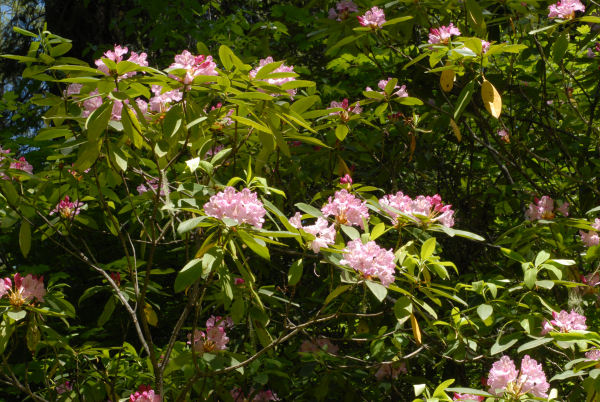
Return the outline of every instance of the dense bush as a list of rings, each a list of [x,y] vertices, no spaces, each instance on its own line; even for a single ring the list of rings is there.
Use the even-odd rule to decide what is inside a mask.
[[[23,64],[23,77],[37,82],[38,95],[11,108],[43,113],[42,121],[31,121],[32,139],[23,138],[0,150],[1,269],[0,294],[0,389],[6,399],[114,401],[265,400],[597,400],[600,388],[598,314],[600,204],[596,170],[600,164],[600,125],[595,117],[599,98],[599,20],[595,5],[572,0],[556,3],[468,0],[439,2],[339,2],[326,9],[281,2],[270,9],[245,7],[214,20],[195,12],[210,23],[211,33],[190,31],[188,50],[153,47],[149,54],[128,44],[114,45],[91,65],[69,55],[71,41],[47,31],[14,30],[31,39],[28,53],[3,57]],[[146,25],[139,34],[145,38],[152,26]]]

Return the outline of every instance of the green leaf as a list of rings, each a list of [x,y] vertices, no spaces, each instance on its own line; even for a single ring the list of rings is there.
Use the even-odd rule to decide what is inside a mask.
[[[121,115],[121,120],[125,134],[129,137],[130,141],[133,143],[134,147],[140,149],[143,143],[143,139],[141,135],[141,127],[135,115],[131,109],[124,103]]]
[[[290,268],[288,275],[288,285],[291,286],[295,286],[300,280],[302,275],[303,269],[303,261],[304,260],[300,259],[296,261],[295,261]]]
[[[527,263],[527,262],[523,256],[522,256],[518,253],[512,250],[505,248],[500,248],[501,252],[511,259],[517,261],[521,263]]]
[[[494,355],[502,352],[508,349],[518,342],[518,339],[514,337],[519,334],[506,336],[504,339],[505,343],[500,343],[501,339],[501,333],[496,340],[496,342],[492,346],[490,351],[491,355]]]
[[[421,248],[421,251],[420,256],[421,260],[425,260],[430,257],[434,253],[436,245],[436,238],[432,237],[431,237],[424,242]]]
[[[381,302],[384,300],[387,295],[387,288],[381,284],[380,283],[367,280],[365,283],[366,285],[374,296]]]
[[[385,22],[382,26],[388,26],[395,25],[395,24],[409,20],[413,18],[413,16],[404,16],[400,17],[394,18]]]
[[[235,120],[244,125],[252,127],[258,130],[269,134],[273,134],[272,130],[268,127],[245,117],[239,116],[231,116],[231,118]]]
[[[493,307],[487,304],[483,304],[477,307],[477,313],[483,322],[484,321],[485,321],[492,315],[493,311]]]
[[[346,291],[352,286],[350,285],[340,285],[329,294],[326,298],[324,304],[325,305],[329,304],[331,301]]]
[[[34,38],[38,38],[38,35],[35,34],[27,30],[15,26],[12,27],[13,31],[14,31],[20,34],[28,36]]]
[[[264,79],[272,72],[278,68],[283,64],[283,61],[278,61],[267,64],[259,69],[255,77],[256,80],[260,80]]]
[[[528,268],[525,273],[524,280],[525,286],[529,289],[533,289],[533,286],[534,288],[537,277],[538,270],[535,268]]]
[[[335,134],[337,138],[339,141],[343,141],[347,135],[349,131],[349,129],[347,125],[345,124],[338,124],[335,130]]]
[[[107,98],[99,108],[92,112],[86,121],[85,127],[87,131],[87,136],[89,140],[93,142],[97,140],[100,136],[107,128],[111,117],[112,111],[112,101]]]
[[[14,330],[15,326],[10,324],[10,320],[6,319],[2,319],[0,322],[0,354],[3,354],[8,344],[10,337]]]
[[[543,250],[537,254],[534,264],[536,268],[538,267],[545,262],[550,258],[550,254],[547,252]]]
[[[413,97],[395,97],[394,100],[399,103],[405,105],[413,106],[414,105],[423,105],[423,103],[420,99]]]
[[[375,240],[379,237],[384,233],[385,233],[385,224],[382,222],[381,222],[376,225],[375,225],[371,231],[370,236],[370,240]]]
[[[444,392],[446,388],[450,385],[454,383],[455,379],[450,379],[443,382],[434,390],[433,397],[436,398],[448,398],[449,401],[449,398],[445,392]]]
[[[295,206],[303,212],[304,212],[314,217],[321,217],[323,216],[322,212],[318,209],[310,205],[303,203],[296,203]]]
[[[517,353],[520,353],[526,350],[527,350],[552,342],[552,338],[548,338],[545,337],[541,338],[535,339],[522,345],[517,349]]]
[[[552,48],[552,54],[553,60],[556,64],[560,64],[563,59],[568,48],[569,38],[568,31],[563,31],[559,36],[554,44]]]
[[[578,19],[580,20],[578,21],[582,22],[598,24],[600,24],[600,17],[596,16],[584,16]]]
[[[11,318],[11,319],[15,321],[19,321],[26,317],[27,313],[27,311],[25,310],[11,310],[7,312],[7,316]]]
[[[242,241],[253,251],[258,255],[266,260],[270,260],[269,251],[265,244],[263,240],[252,236],[246,232],[242,230],[238,230],[237,233]]]
[[[476,389],[463,387],[452,387],[450,388],[446,388],[447,393],[448,392],[453,392],[460,393],[469,394],[488,397],[492,397],[493,395],[487,392]]]
[[[473,80],[467,83],[460,93],[458,98],[456,102],[455,111],[454,109],[453,119],[457,122],[466,107],[470,102],[475,89],[475,84],[476,80]]]
[[[25,258],[28,254],[31,248],[31,226],[26,220],[22,220],[19,233],[19,245],[22,253]]]
[[[174,285],[174,290],[176,293],[180,292],[192,284],[202,276],[203,271],[202,260],[199,258],[195,258],[188,262],[181,270],[177,275]]]
[[[102,138],[98,141],[89,141],[80,146],[78,153],[78,158],[74,164],[75,169],[79,171],[84,171],[91,167],[95,162],[99,155],[102,144]]]
[[[64,137],[67,139],[72,137],[73,135],[72,131],[68,128],[60,127],[52,127],[48,128],[44,128],[40,130],[38,135],[34,139],[34,141],[47,141],[52,140],[56,138]]]
[[[343,232],[352,240],[356,240],[356,239],[360,238],[360,234],[357,229],[351,226],[345,225],[341,225],[340,227]]]
[[[100,316],[98,317],[97,324],[98,327],[103,327],[105,323],[109,320],[114,311],[116,306],[115,299],[112,295],[111,295],[104,307],[104,308]]]
[[[476,32],[479,37],[485,37],[486,29],[486,24],[484,19],[482,10],[478,4],[477,0],[466,0],[467,16],[467,20],[472,29]]]

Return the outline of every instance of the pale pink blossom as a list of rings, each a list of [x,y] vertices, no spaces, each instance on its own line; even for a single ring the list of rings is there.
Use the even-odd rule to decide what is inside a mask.
[[[168,111],[173,104],[178,102],[182,100],[183,95],[181,91],[176,89],[170,91],[162,92],[162,87],[158,85],[152,85],[151,89],[154,96],[150,98],[149,103],[149,108],[151,112],[162,113]]]
[[[563,309],[560,313],[552,312],[552,315],[554,319],[548,322],[544,320],[542,332],[543,335],[551,331],[564,332],[564,333],[576,330],[586,330],[587,328],[585,316],[579,314],[573,310],[569,313]]]
[[[487,384],[490,388],[490,393],[500,396],[509,384],[513,383],[517,380],[518,374],[513,360],[506,356],[502,356],[499,360],[494,363],[488,375]]]
[[[298,229],[302,229],[306,232],[315,236],[315,239],[310,242],[310,246],[315,253],[319,252],[321,248],[325,248],[335,243],[336,230],[334,224],[330,225],[328,221],[321,217],[318,218],[315,224],[307,226],[302,226],[300,213],[296,213],[290,220],[290,224]]]
[[[338,115],[343,122],[349,121],[351,114],[359,114],[362,112],[362,108],[360,107],[360,103],[358,102],[353,106],[349,105],[349,102],[347,98],[344,98],[342,102],[332,101],[330,105],[329,109],[335,108],[339,108],[343,109],[343,110],[330,113],[330,115]]]
[[[155,194],[158,190],[159,180],[155,178],[152,178],[141,184],[136,187],[138,194],[143,194],[151,190]],[[161,196],[165,196],[165,192],[161,188],[160,193]]]
[[[597,231],[588,231],[587,233],[579,229],[579,233],[581,241],[583,242],[585,246],[590,247],[600,244],[600,237]]]
[[[458,28],[453,25],[451,22],[448,26],[441,26],[438,28],[431,28],[430,30],[428,43],[433,44],[447,44],[450,40],[451,36],[456,36],[461,34]]]
[[[573,19],[576,11],[585,12],[585,6],[578,0],[563,0],[549,6],[549,11],[548,18]]]
[[[239,224],[246,223],[258,228],[261,228],[264,222],[264,216],[266,212],[261,201],[258,200],[257,194],[246,188],[239,192],[234,187],[227,187],[222,191],[210,197],[210,201],[204,204],[205,213],[209,216],[219,219],[228,218],[234,220]]]
[[[225,329],[232,328],[234,324],[232,319],[230,317],[226,317],[224,318],[220,316],[210,316],[208,320],[206,322],[206,327],[208,328],[217,327],[221,327]]]
[[[2,278],[4,279],[0,279],[0,298],[5,297],[3,296],[9,293],[9,292],[12,288],[12,282],[10,278]]]
[[[109,50],[104,53],[104,57],[113,61],[116,63],[123,61],[124,57],[123,57],[128,51],[128,47],[123,47],[116,45],[113,51]],[[142,53],[138,54],[134,52],[131,52],[128,61],[139,65],[143,67],[148,66],[147,57],[147,53]],[[95,63],[98,69],[107,75],[111,75],[111,73],[117,73],[115,72],[111,72],[102,59],[97,59]],[[136,70],[120,75],[119,78],[120,79],[128,78],[137,74]]]
[[[509,134],[506,129],[499,129],[497,133],[501,140],[507,143],[510,143],[510,139]]]
[[[72,386],[71,382],[67,380],[64,381],[56,386],[56,391],[58,394],[62,394],[66,392],[71,391],[73,387]]]
[[[561,213],[564,216],[568,216],[568,210],[569,204],[566,202],[562,203],[557,209],[554,205],[554,200],[549,196],[544,195],[540,199],[534,198],[534,203],[529,204],[528,208],[525,213],[526,219],[531,221],[535,220],[544,219],[553,219],[555,216],[555,212]]]
[[[392,94],[401,98],[406,97],[408,97],[408,94],[406,90],[406,85],[398,86],[397,84],[394,88],[394,92],[392,92]],[[388,83],[392,78],[388,78],[387,80],[380,80],[378,84],[378,86],[381,90],[380,92],[376,91],[375,92],[385,95],[385,88]],[[375,91],[370,87],[366,87],[364,91],[370,92]]]
[[[386,21],[384,11],[378,7],[374,6],[369,10],[362,16],[357,17],[359,22],[361,26],[369,27],[372,29],[377,29],[381,28]]]
[[[44,297],[46,293],[43,281],[43,276],[38,277],[38,276],[29,274],[24,277],[17,273],[13,277],[14,283],[8,278],[4,278],[0,280],[0,298],[6,295],[13,306],[19,307],[26,303],[30,303],[34,301],[40,302],[44,302]]]
[[[330,354],[336,355],[339,350],[338,346],[334,345],[329,339],[325,338],[319,338],[314,341],[308,340],[304,340],[300,347],[299,352],[304,353],[316,353],[320,351],[324,351]]]
[[[230,341],[226,334],[225,330],[233,326],[233,322],[230,317],[225,318],[212,316],[206,321],[206,332],[196,329],[192,337],[192,334],[188,334],[188,344],[192,344],[192,339],[193,337],[193,346],[194,351],[200,354],[227,349],[227,343]]]
[[[585,353],[586,360],[591,361],[596,361],[600,360],[600,349],[596,348],[593,348],[591,349]]]
[[[349,241],[344,251],[344,258],[340,260],[340,264],[348,266],[361,274],[364,278],[369,279],[376,277],[380,280],[383,286],[388,287],[395,279],[394,275],[395,269],[394,255],[392,250],[386,250],[378,246],[373,240],[364,245],[360,239]]]
[[[182,69],[186,70],[183,78],[170,74],[169,76],[172,78],[182,82],[188,90],[195,77],[203,75],[208,76],[215,76],[219,74],[215,71],[216,65],[213,61],[212,56],[199,55],[197,56],[192,55],[188,50],[184,50],[182,53],[175,56],[174,61],[169,67],[171,69]]]
[[[270,78],[259,80],[264,81],[271,85],[280,86],[288,82],[297,80],[294,75],[289,77],[274,78]],[[273,58],[270,56],[265,59],[261,59],[259,62],[259,66],[250,71],[249,75],[251,78],[255,78],[258,72],[265,66],[274,62]],[[281,64],[281,65],[270,73],[294,73],[294,66],[286,66],[285,64]],[[292,99],[297,92],[296,89],[290,89],[286,91]]]
[[[484,396],[476,396],[478,395],[468,394],[454,393],[453,397],[453,401],[476,402],[482,402],[486,399],[485,398]]]
[[[232,108],[228,110],[227,111],[225,115],[225,116],[218,120],[215,124],[217,126],[221,128],[223,127],[221,126],[229,126],[233,124],[234,124],[234,120],[232,120],[230,116],[234,115],[235,110]],[[215,110],[220,111],[223,105],[219,102],[216,106],[212,106],[210,110],[211,112]]]
[[[24,157],[20,157],[16,160],[11,161],[10,165],[10,169],[20,170],[26,172],[30,174],[33,174],[33,166],[29,163],[27,161]]]
[[[160,395],[156,394],[154,390],[150,386],[144,385],[140,385],[138,389],[135,393],[131,394],[129,398],[130,402],[160,402],[161,400]]]
[[[69,84],[67,88],[64,92],[64,95],[68,97],[68,96],[75,95],[79,94],[83,86],[83,84],[71,83],[73,84]]]
[[[80,213],[81,207],[86,204],[77,200],[71,202],[69,196],[65,196],[63,200],[60,201],[52,211],[50,211],[49,215],[53,215],[58,212],[63,218],[71,219]]]
[[[452,227],[454,224],[454,211],[450,208],[453,206],[443,204],[440,196],[436,194],[433,196],[426,196],[420,195],[413,199],[400,191],[394,195],[386,195],[378,201],[382,207],[382,210],[389,214],[392,219],[394,225],[398,224],[398,218],[401,216],[395,211],[399,211],[413,219],[416,223],[425,224],[429,222],[436,222],[447,227]]]
[[[347,19],[350,13],[358,12],[359,11],[357,6],[354,2],[350,1],[341,1],[336,4],[335,10],[334,8],[330,8],[328,14],[328,19],[334,19],[340,21]]]
[[[329,196],[327,204],[323,206],[321,210],[325,217],[330,216],[334,216],[338,224],[344,224],[355,225],[364,228],[363,218],[364,220],[369,218],[368,210],[365,202],[361,201],[346,190],[344,189],[336,192],[334,197]]]
[[[482,54],[485,54],[489,49],[491,44],[488,41],[481,39],[482,49]]]
[[[407,370],[406,365],[403,361],[400,364],[384,363],[379,366],[379,368],[375,374],[377,381],[381,381],[385,379],[397,379],[401,373],[407,374]]]
[[[520,393],[523,394],[530,393],[539,398],[547,398],[547,392],[550,386],[546,379],[546,377],[541,364],[539,364],[536,360],[532,359],[529,355],[525,355],[521,361],[520,374],[517,381],[520,386]]]

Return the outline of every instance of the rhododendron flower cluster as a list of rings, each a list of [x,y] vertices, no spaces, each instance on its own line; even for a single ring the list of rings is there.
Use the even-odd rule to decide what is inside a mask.
[[[438,28],[431,28],[429,35],[428,43],[433,44],[447,44],[450,40],[451,36],[457,36],[461,34],[460,30],[451,23],[447,26],[441,26]]]
[[[485,397],[471,394],[469,394],[463,393],[465,394],[458,393],[454,393],[453,396],[453,401],[477,402],[481,402],[485,400]]]
[[[49,215],[53,215],[58,212],[62,217],[70,219],[79,214],[82,206],[86,204],[77,200],[71,202],[69,196],[65,196],[63,200],[60,201],[52,211],[50,211]]]
[[[160,402],[161,400],[160,396],[156,394],[154,390],[150,386],[144,385],[140,385],[138,389],[135,393],[131,394],[129,398],[130,402]]]
[[[586,330],[587,328],[585,316],[579,314],[573,310],[568,314],[564,309],[560,313],[552,312],[553,320],[549,321],[545,320],[542,324],[542,334],[544,335],[551,331],[564,332],[569,332],[575,330]]]
[[[328,19],[334,19],[338,21],[344,20],[348,18],[350,13],[358,12],[358,7],[354,2],[350,1],[341,1],[336,4],[335,9],[330,7],[328,14]]]
[[[564,216],[568,216],[568,211],[569,203],[564,202],[557,208],[554,207],[554,201],[551,197],[547,196],[543,196],[539,199],[535,198],[533,203],[529,204],[528,208],[525,214],[526,219],[531,221],[535,220],[544,219],[552,219],[555,217],[555,213],[558,212]]]
[[[391,363],[385,363],[381,364],[379,368],[375,374],[377,381],[381,381],[387,378],[390,379],[397,379],[400,374],[402,373],[406,374],[407,372],[406,364],[403,362],[395,366]]]
[[[66,392],[71,391],[73,387],[72,386],[71,382],[67,380],[64,381],[56,386],[56,390],[57,394],[62,394]]]
[[[401,98],[404,97],[408,97],[408,94],[406,90],[406,85],[398,86],[397,84],[394,88],[395,93],[394,91],[392,94],[397,96]],[[385,88],[388,83],[392,78],[388,78],[387,80],[380,80],[378,84],[378,86],[381,90],[381,92],[377,92],[384,95],[385,95]],[[365,91],[370,92],[374,91],[375,92],[371,87],[367,87],[366,86]]]
[[[136,187],[138,194],[143,194],[151,190],[152,189],[155,193],[158,189],[159,182],[157,178],[153,178],[148,180],[147,180],[145,184],[141,184]],[[160,196],[165,196],[165,192],[162,188],[160,191]]]
[[[302,226],[301,219],[301,215],[298,211],[289,221],[296,229],[302,229],[306,232],[315,236],[315,239],[310,242],[310,246],[315,253],[318,253],[322,247],[323,248],[335,243],[336,230],[334,225],[330,225],[326,218],[319,217],[314,225]]]
[[[345,174],[344,176],[340,178],[340,184],[350,184],[350,186],[353,182],[352,178],[349,174]]]
[[[499,129],[497,133],[501,140],[505,142],[506,143],[510,143],[510,139],[509,134],[505,129]]]
[[[491,44],[488,41],[481,39],[482,50],[482,54],[485,54],[489,49]]]
[[[29,274],[23,277],[18,273],[13,276],[13,281],[7,277],[0,280],[0,298],[3,298],[6,294],[12,306],[19,307],[26,303],[29,303],[35,300],[43,303],[46,292],[43,281],[43,276],[37,276]]]
[[[595,246],[600,244],[600,237],[598,233],[600,230],[600,219],[596,218],[593,224],[591,225],[594,230],[590,230],[587,233],[579,229],[580,240],[588,247]]]
[[[550,18],[573,19],[576,11],[585,12],[585,7],[580,0],[563,0],[549,6],[549,12],[548,17]]]
[[[375,6],[369,10],[362,16],[357,16],[360,25],[374,29],[381,28],[386,21],[385,16],[383,10]]]
[[[454,224],[454,212],[451,208],[452,206],[443,204],[440,196],[437,194],[433,196],[425,196],[421,195],[413,199],[400,191],[394,195],[385,195],[379,202],[383,210],[391,216],[394,225],[398,224],[398,218],[400,215],[393,210],[399,211],[413,218],[418,222],[422,224],[429,222],[437,222],[446,227],[452,227]],[[427,219],[423,222],[423,217]]]
[[[591,349],[585,353],[586,360],[591,361],[596,361],[600,360],[600,349],[596,348],[593,348]]]
[[[210,201],[204,204],[204,209],[207,215],[219,219],[228,218],[234,220],[239,224],[246,223],[258,228],[261,228],[264,222],[264,216],[266,212],[261,201],[258,200],[257,194],[246,188],[239,192],[234,187],[226,187],[223,191],[218,193],[210,198]]]
[[[119,45],[115,45],[114,51],[109,50],[104,53],[104,57],[117,63],[123,61],[123,57],[128,51],[128,47],[122,47]],[[144,67],[148,67],[147,57],[147,53],[142,53],[138,54],[135,52],[131,52],[130,57],[126,60]],[[102,59],[97,59],[95,63],[98,69],[107,75],[117,73],[109,71],[109,68]],[[124,79],[136,75],[137,73],[135,70],[130,72],[126,73],[119,76],[119,79]]]
[[[33,167],[24,157],[20,157],[16,160],[11,160],[9,167],[10,169],[19,170],[26,172],[33,175]],[[3,155],[10,154],[10,149],[4,149],[0,146],[0,162],[7,158]],[[0,178],[7,179],[7,176],[3,174],[0,174]]]
[[[195,352],[202,354],[205,352],[210,352],[222,350],[225,350],[229,339],[226,334],[225,330],[229,328],[233,327],[233,322],[230,317],[225,318],[212,316],[206,321],[206,332],[199,330],[195,330],[193,334],[193,348]],[[192,334],[188,334],[188,344],[192,344]]]
[[[162,92],[162,87],[158,85],[152,85],[151,88],[152,92],[154,95],[149,101],[149,109],[151,112],[162,113],[167,112],[170,108],[172,104],[181,101],[183,96],[182,92],[178,90],[174,90]]]
[[[250,400],[243,392],[240,388],[235,388],[230,391],[230,393],[234,401],[235,402],[248,402],[250,401],[255,402],[259,402],[278,401],[280,400],[276,394],[270,390],[266,390],[260,391],[254,395],[254,397]],[[251,388],[250,392],[251,396],[255,391]]]
[[[85,99],[81,103],[81,107],[83,108],[82,115],[83,117],[87,117],[102,105],[104,101],[103,97],[100,95],[98,89],[95,89],[89,93]],[[116,121],[120,121],[123,107],[123,103],[130,104],[129,100],[121,101],[114,100],[110,119]],[[142,113],[146,115],[148,108],[148,103],[144,100],[140,98],[136,98],[136,103]],[[79,94],[81,90],[82,86],[72,87],[78,84],[71,84],[66,92],[69,94]]]
[[[530,393],[537,397],[546,398],[550,384],[546,381],[546,377],[541,365],[535,360],[526,355],[522,358],[520,371],[517,371],[514,362],[507,356],[503,356],[501,359],[494,363],[489,373],[487,384],[490,387],[489,392],[497,396],[502,396],[505,392],[517,399],[521,396]]]
[[[269,78],[260,80],[272,85],[280,86],[288,82],[296,80],[296,78],[292,76],[288,77],[274,78]],[[259,66],[250,71],[249,75],[251,78],[255,78],[259,71],[265,66],[274,62],[273,58],[270,56],[265,59],[261,59],[259,62]],[[285,64],[281,64],[281,65],[270,73],[295,73],[293,66],[286,66]],[[286,92],[293,98],[296,93],[296,89],[290,89]]]
[[[342,102],[332,101],[330,105],[329,109],[335,108],[339,108],[344,109],[341,111],[333,112],[329,115],[339,115],[341,120],[346,123],[350,118],[350,114],[359,114],[363,111],[358,101],[354,106],[350,106],[347,98],[344,98]]]
[[[344,258],[340,260],[340,264],[349,266],[359,273],[368,280],[374,277],[378,277],[383,286],[387,287],[395,280],[394,276],[395,268],[394,255],[392,250],[386,250],[378,246],[373,240],[364,245],[360,239],[349,241],[344,251]]]
[[[213,61],[212,56],[199,55],[197,56],[192,55],[188,50],[184,50],[182,53],[175,56],[174,61],[169,67],[171,69],[182,69],[186,70],[185,75],[181,78],[172,74],[168,75],[172,78],[182,82],[187,90],[191,84],[195,77],[203,75],[206,76],[215,76],[219,74],[215,71],[216,65]]]
[[[325,217],[330,216],[334,216],[337,223],[342,224],[355,225],[364,228],[363,218],[368,220],[369,216],[366,202],[361,201],[346,190],[343,189],[336,192],[334,197],[329,196],[327,204],[322,207],[321,211]]]
[[[299,352],[304,353],[316,353],[320,351],[324,351],[331,354],[337,354],[339,350],[338,346],[334,345],[329,339],[325,338],[318,338],[313,342],[309,340],[304,340],[300,347]]]

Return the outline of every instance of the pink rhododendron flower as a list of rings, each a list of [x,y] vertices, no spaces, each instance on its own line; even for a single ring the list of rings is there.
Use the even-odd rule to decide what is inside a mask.
[[[537,397],[543,398],[547,398],[547,391],[550,385],[547,381],[541,365],[527,355],[525,355],[521,362],[521,367],[518,373],[514,363],[508,356],[504,356],[498,361],[494,363],[489,373],[487,384],[490,388],[489,392],[500,397],[505,392],[517,399],[521,396],[530,393]]]
[[[450,40],[451,36],[456,36],[461,34],[458,28],[453,25],[451,22],[448,26],[442,26],[438,28],[431,28],[430,30],[428,43],[433,44],[447,44]]]
[[[392,363],[384,363],[379,366],[379,368],[375,374],[377,381],[381,381],[385,379],[397,379],[401,372],[402,373],[407,374],[407,370],[406,365],[403,361],[401,363],[394,366]]]
[[[600,360],[600,349],[596,348],[593,348],[591,349],[585,353],[586,360],[591,361],[596,361]]]
[[[340,260],[340,264],[349,266],[361,274],[364,278],[369,279],[376,277],[380,280],[383,286],[388,287],[395,279],[394,275],[395,269],[394,255],[392,250],[386,250],[378,246],[373,240],[364,245],[360,239],[349,241],[344,251],[344,258]]]
[[[49,215],[54,215],[52,214],[58,213],[64,218],[72,219],[72,218],[80,213],[80,210],[84,203],[77,200],[75,202],[71,202],[69,196],[65,196],[63,200],[60,201],[52,211],[50,211]]]
[[[210,201],[204,204],[204,209],[207,215],[219,219],[228,218],[236,221],[238,224],[247,223],[260,229],[264,222],[264,216],[266,213],[262,203],[258,199],[257,194],[246,188],[239,192],[234,187],[226,187],[223,191],[218,193],[210,198]]]
[[[275,78],[270,78],[259,80],[264,81],[271,85],[280,86],[288,82],[297,80],[294,76],[289,77]],[[270,56],[265,59],[261,59],[259,62],[259,66],[250,71],[249,75],[251,78],[255,78],[258,72],[265,66],[274,62],[273,58]],[[281,64],[281,65],[270,73],[295,73],[293,66],[286,66],[285,64]],[[286,91],[292,99],[297,92],[296,89],[290,89]],[[276,94],[271,94],[274,96]]]
[[[454,224],[454,212],[451,208],[452,206],[443,204],[440,196],[437,194],[433,196],[424,196],[420,195],[413,199],[400,191],[394,195],[385,195],[379,202],[383,210],[391,216],[394,226],[398,223],[399,214],[393,210],[399,211],[413,218],[417,222],[423,224],[428,222],[437,222],[446,227],[452,227]],[[427,220],[423,222],[423,216]]]
[[[563,0],[549,6],[549,11],[548,18],[574,19],[575,13],[577,11],[585,12],[585,6],[578,0]]]
[[[366,202],[361,201],[344,189],[341,190],[336,192],[334,198],[330,196],[327,204],[323,206],[321,210],[325,217],[330,216],[334,216],[338,224],[344,224],[355,225],[364,228],[363,218],[368,220],[369,216]]]
[[[535,220],[544,219],[553,219],[555,216],[555,212],[561,213],[564,216],[568,216],[568,210],[569,204],[566,202],[563,203],[557,208],[554,207],[554,201],[551,197],[547,196],[543,196],[539,199],[535,198],[533,203],[529,204],[528,208],[525,214],[526,219],[531,221]]]
[[[581,241],[588,247],[595,246],[600,244],[600,237],[598,233],[600,230],[600,218],[596,218],[593,224],[591,225],[594,230],[587,231],[587,233],[581,230],[579,232]]]
[[[344,176],[340,178],[340,183],[343,184],[352,184],[353,182],[352,178],[349,174],[345,174]]]
[[[109,50],[104,53],[104,57],[113,61],[116,63],[123,61],[123,56],[128,52],[128,48],[115,45],[114,51]],[[134,52],[130,52],[130,57],[126,60],[144,67],[148,66],[147,57],[147,53],[142,53],[138,54]],[[97,59],[95,63],[98,69],[107,75],[110,75],[111,73],[106,65],[102,59]],[[136,75],[137,73],[135,70],[130,72],[126,73],[119,76],[119,79],[124,79]]]
[[[73,387],[72,386],[71,382],[67,380],[65,380],[65,381],[57,385],[56,390],[56,391],[58,394],[62,394],[66,392],[71,391]]]
[[[338,115],[343,122],[347,122],[350,118],[350,114],[360,114],[362,111],[362,109],[359,102],[356,103],[354,107],[350,106],[347,98],[344,98],[342,102],[332,101],[330,105],[329,109],[335,108],[339,108],[344,109],[341,111],[333,112],[329,115]]]
[[[33,167],[30,163],[29,164],[25,158],[26,157],[21,157],[16,160],[12,161],[10,164],[10,169],[21,170],[30,174],[33,174]]]
[[[350,13],[358,12],[358,7],[354,2],[350,1],[341,1],[336,4],[335,10],[334,8],[330,8],[328,14],[328,19],[334,19],[338,21],[344,20],[348,18]]]
[[[19,307],[26,303],[30,303],[34,301],[43,302],[46,292],[43,281],[43,276],[37,276],[29,274],[23,277],[18,273],[16,273],[13,278],[14,282],[14,287],[10,278],[4,278],[0,280],[0,298],[7,295],[12,306]]]
[[[507,143],[510,143],[510,139],[509,134],[505,129],[500,129],[497,133],[500,137],[501,140]]]
[[[298,229],[302,229],[306,232],[315,236],[315,239],[310,242],[310,246],[315,253],[318,253],[322,247],[323,248],[335,243],[336,230],[334,225],[330,225],[326,219],[319,217],[314,225],[302,226],[301,219],[301,215],[298,211],[289,221],[291,225]]]
[[[178,102],[182,100],[183,95],[181,91],[176,89],[176,90],[167,91],[163,93],[162,91],[162,87],[158,85],[152,85],[151,89],[154,96],[150,98],[149,103],[149,108],[151,112],[162,113],[166,112],[170,109],[171,105]]]
[[[482,402],[486,399],[484,398],[486,397],[469,394],[454,393],[453,397],[453,401],[461,401],[478,402]]]
[[[316,353],[320,351],[324,351],[331,354],[338,354],[339,348],[335,345],[327,338],[319,338],[314,342],[308,340],[304,340],[300,347],[299,352],[304,353]]]
[[[383,10],[375,6],[369,10],[362,16],[357,16],[360,25],[374,29],[381,28],[386,21],[385,16]]]
[[[243,278],[237,277],[235,278],[234,279],[234,285],[239,286],[243,285],[245,282],[245,280]]]
[[[408,94],[406,90],[406,85],[398,86],[397,84],[394,88],[395,93],[394,91],[392,94],[402,98],[403,97],[408,97]],[[378,93],[385,95],[385,88],[388,83],[392,78],[388,78],[387,80],[380,80],[378,84],[378,87],[382,90]],[[374,90],[369,87],[365,87],[365,91],[370,92]],[[373,91],[376,92],[378,91]]]
[[[542,333],[544,335],[550,331],[565,332],[569,332],[575,330],[587,330],[586,317],[577,313],[573,310],[568,314],[564,309],[560,313],[552,312],[553,317],[554,319],[548,322],[546,321],[541,325],[543,326]]]
[[[491,44],[488,41],[481,39],[482,49],[482,54],[485,54],[489,49]]]
[[[175,56],[174,61],[169,67],[171,69],[182,69],[186,70],[184,77],[181,78],[172,74],[168,75],[172,78],[182,82],[187,90],[191,84],[195,77],[203,75],[208,76],[215,76],[219,74],[215,71],[216,65],[213,61],[212,56],[199,55],[197,56],[192,55],[188,50],[184,50],[182,53]]]
[[[150,386],[144,385],[140,385],[138,389],[135,393],[131,394],[129,398],[130,402],[160,402],[161,400],[160,396],[156,394],[154,390]]]
[[[205,352],[212,352],[226,349],[229,339],[226,334],[225,329],[231,328],[233,326],[233,322],[230,317],[225,318],[212,316],[206,321],[206,332],[199,330],[195,330],[193,337],[193,348],[195,352],[202,354]],[[188,334],[188,344],[192,344],[192,334]]]
[[[79,84],[74,83],[70,84],[69,84],[67,88],[64,92],[65,96],[69,96],[79,94],[83,86],[83,84]]]
[[[143,194],[151,190],[153,190],[152,192],[156,193],[156,191],[158,191],[159,180],[155,178],[154,178],[147,180],[145,184],[141,184],[136,187],[138,194]],[[161,196],[165,196],[165,192],[161,188],[160,193]]]

